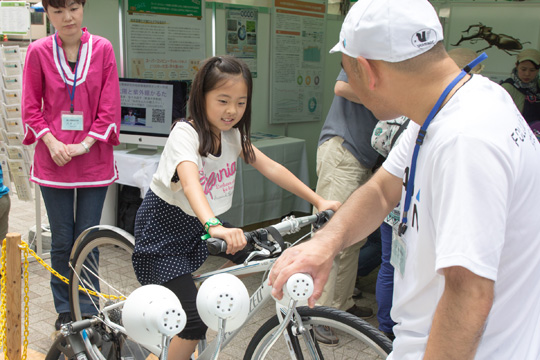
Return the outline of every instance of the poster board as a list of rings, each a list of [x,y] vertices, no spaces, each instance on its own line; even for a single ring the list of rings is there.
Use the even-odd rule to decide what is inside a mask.
[[[125,37],[123,46],[126,54],[125,64],[126,68],[125,77],[164,80],[191,80],[198,69],[199,64],[205,57],[205,23],[202,14],[202,2],[197,0],[163,0],[159,1],[141,0],[124,0],[128,7],[122,11]]]
[[[272,19],[271,40],[272,45],[271,66],[271,84],[270,123],[275,124],[296,122],[321,121],[323,117],[322,105],[324,90],[323,77],[325,53],[325,40],[326,2],[319,1],[275,0]]]
[[[253,79],[257,77],[257,38],[258,8],[250,7],[225,6],[225,23],[226,29],[225,34],[226,54],[243,60],[248,66],[252,74]]]
[[[25,1],[0,1],[0,34],[26,35],[30,28],[30,13]]]

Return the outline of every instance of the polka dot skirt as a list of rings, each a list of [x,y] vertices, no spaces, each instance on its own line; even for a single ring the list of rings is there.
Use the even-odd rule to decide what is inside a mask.
[[[135,224],[135,247],[133,255],[133,264],[136,275],[141,285],[152,284],[162,284],[179,276],[192,273],[200,267],[209,255],[205,242],[201,240],[201,236],[205,234],[204,228],[196,217],[190,216],[185,213],[178,207],[169,204],[149,190],[146,195],[137,213]]]

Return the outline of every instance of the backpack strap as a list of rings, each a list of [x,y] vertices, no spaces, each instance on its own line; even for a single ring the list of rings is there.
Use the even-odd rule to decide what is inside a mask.
[[[408,119],[402,123],[399,128],[394,135],[391,141],[390,149],[391,147],[391,150],[394,146],[397,140],[406,128],[407,128],[410,121],[410,118],[406,118]]]

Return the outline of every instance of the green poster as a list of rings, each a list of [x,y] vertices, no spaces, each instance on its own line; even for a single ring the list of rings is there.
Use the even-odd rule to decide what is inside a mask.
[[[193,17],[202,17],[202,0],[128,0],[128,12],[138,12],[159,14],[188,16]]]

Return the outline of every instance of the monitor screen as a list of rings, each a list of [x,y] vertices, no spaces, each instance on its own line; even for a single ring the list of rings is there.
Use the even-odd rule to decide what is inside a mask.
[[[169,134],[173,121],[186,117],[189,81],[152,80],[146,79],[120,78],[121,112],[121,122],[120,133],[122,142],[135,143],[142,145],[160,145],[164,144]]]

